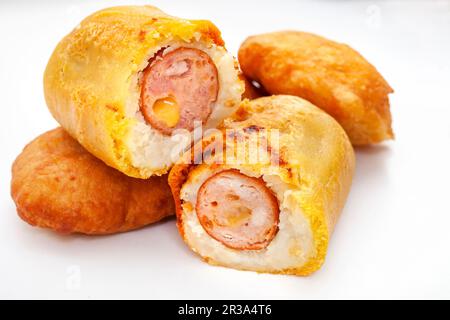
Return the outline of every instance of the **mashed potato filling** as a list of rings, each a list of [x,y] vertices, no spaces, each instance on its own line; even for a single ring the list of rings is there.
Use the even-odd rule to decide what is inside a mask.
[[[126,107],[126,116],[136,120],[128,129],[126,142],[132,165],[144,172],[149,171],[156,172],[161,174],[166,173],[177,159],[181,152],[189,147],[193,136],[186,132],[175,132],[170,135],[165,135],[155,128],[148,124],[140,110],[140,98],[142,73],[156,54],[164,48],[165,54],[180,48],[189,48],[201,50],[207,54],[214,63],[218,73],[219,88],[216,101],[211,106],[212,110],[204,126],[204,130],[215,127],[225,118],[231,115],[239,105],[245,87],[239,79],[233,56],[222,47],[213,44],[209,45],[201,42],[194,41],[189,43],[172,39],[151,50],[145,62],[139,67],[139,71],[131,79],[130,93]]]
[[[274,272],[292,268],[298,268],[305,264],[311,256],[315,254],[315,250],[312,231],[309,222],[304,216],[300,207],[295,201],[293,195],[296,191],[290,189],[277,175],[259,170],[252,170],[245,168],[231,168],[223,166],[214,169],[202,163],[190,172],[188,179],[181,190],[181,197],[183,209],[182,216],[183,227],[185,238],[192,249],[206,259],[210,259],[218,264],[246,270],[263,271],[270,269]],[[241,250],[229,248],[209,235],[205,230],[199,220],[196,210],[198,192],[202,185],[211,177],[224,170],[235,169],[249,177],[262,178],[266,185],[278,199],[279,207],[279,216],[278,231],[267,247],[260,250]]]

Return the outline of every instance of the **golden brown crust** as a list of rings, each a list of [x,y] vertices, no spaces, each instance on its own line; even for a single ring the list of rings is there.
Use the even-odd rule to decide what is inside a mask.
[[[84,20],[58,44],[49,61],[44,76],[44,88],[47,105],[55,119],[86,149],[109,165],[130,176],[140,178],[147,178],[152,175],[162,175],[168,171],[168,167],[147,169],[134,167],[130,152],[127,146],[127,136],[137,120],[129,114],[130,92],[135,76],[148,61],[151,50],[159,48],[161,44],[170,41],[189,43],[197,40],[207,45],[224,45],[220,32],[212,22],[204,20],[189,20],[173,17],[152,6],[123,6],[104,9],[91,15]]]
[[[110,234],[129,231],[158,221],[174,213],[174,206],[167,182],[167,176],[155,177],[145,180],[128,177],[105,164],[90,154],[62,129],[58,128],[43,134],[27,145],[15,161],[12,168],[11,196],[16,204],[18,213],[23,220],[34,226],[49,228],[62,233],[80,233],[92,235]]]
[[[194,153],[194,148],[191,148],[191,150],[183,155],[179,160],[176,165],[174,165],[169,173],[168,180],[169,185],[172,193],[175,206],[175,210],[177,218],[177,226],[180,234],[183,239],[185,239],[184,231],[184,227],[182,215],[183,211],[181,199],[181,191],[183,184],[187,181],[190,171],[195,168],[194,161],[196,155]],[[205,139],[198,142],[197,141],[197,145],[202,144],[202,150],[208,146],[211,143]]]
[[[391,116],[388,95],[394,91],[377,70],[357,52],[348,46],[312,34],[292,31],[287,31],[260,35],[248,38],[242,45],[239,51],[239,62],[244,73],[248,78],[260,82],[270,94],[288,94],[298,96],[310,101],[334,117],[343,126],[354,145],[366,145],[380,142],[394,137],[391,125]]]
[[[330,237],[344,206],[351,186],[355,164],[354,152],[347,135],[335,120],[307,101],[293,96],[271,96],[243,102],[240,108],[234,116],[226,120],[220,130],[239,130],[252,133],[258,128],[279,130],[279,150],[270,150],[280,157],[280,165],[279,178],[295,191],[295,206],[299,207],[310,224],[314,239],[315,254],[301,267],[282,270],[268,270],[263,268],[252,271],[300,275],[308,275],[319,269],[325,258]],[[209,136],[198,142],[202,147],[196,146],[184,155],[172,169],[169,175],[169,184],[173,192],[177,214],[177,222],[180,233],[186,242],[183,217],[183,208],[180,196],[181,189],[188,179],[191,170],[202,156],[199,152],[203,149],[203,158],[208,158],[209,150],[216,150],[215,156],[221,157],[219,148],[214,146],[214,136]],[[258,163],[241,166],[256,172],[267,164]],[[201,257],[210,264],[222,264],[207,257]],[[232,145],[233,140],[223,133],[223,140]]]

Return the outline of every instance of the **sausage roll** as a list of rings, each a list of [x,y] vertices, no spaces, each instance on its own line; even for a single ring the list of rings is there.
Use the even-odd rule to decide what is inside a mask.
[[[54,230],[61,233],[79,233],[91,235],[110,234],[132,230],[158,221],[175,213],[172,196],[167,181],[167,176],[153,177],[147,180],[131,178],[108,166],[90,154],[62,129],[58,128],[41,135],[25,147],[13,164],[12,171],[11,193],[20,217],[31,225]]]
[[[298,96],[308,100],[331,115],[343,126],[354,145],[365,145],[377,143],[394,137],[393,131],[391,127],[391,115],[388,95],[393,92],[390,86],[377,70],[357,52],[348,46],[308,33],[291,31],[266,34],[250,37],[242,45],[239,51],[239,61],[244,74],[249,78],[258,82],[271,94],[289,94]]]
[[[191,152],[184,155],[169,173],[169,184],[174,195],[179,231],[189,247],[209,263],[244,270],[281,274],[308,275],[317,270],[324,261],[330,236],[343,207],[350,188],[354,169],[354,154],[350,141],[341,126],[331,117],[307,101],[293,96],[271,96],[250,101],[245,100],[235,115],[225,121],[218,132],[212,133],[196,144]]]
[[[60,124],[89,151],[109,165],[130,176],[141,178],[165,174],[183,151],[190,146],[190,135],[196,123],[207,128],[214,127],[238,108],[245,85],[239,78],[237,62],[225,49],[220,32],[214,24],[208,21],[186,20],[170,16],[152,6],[126,6],[106,9],[89,16],[58,44],[49,61],[44,76],[45,97],[50,111]]]

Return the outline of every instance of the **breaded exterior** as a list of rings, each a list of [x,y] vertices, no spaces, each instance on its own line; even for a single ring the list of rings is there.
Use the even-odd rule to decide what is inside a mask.
[[[155,177],[145,180],[128,177],[105,164],[89,153],[61,128],[57,128],[40,136],[27,145],[15,161],[12,168],[11,194],[20,217],[31,225],[51,229],[61,233],[79,233],[91,235],[112,234],[136,229],[158,221],[175,213],[174,206],[167,180],[167,176]]]
[[[242,45],[239,51],[239,60],[242,70],[247,77],[262,84],[270,94],[287,94],[299,96],[311,102],[331,115],[341,124],[348,134],[353,145],[365,145],[377,143],[394,137],[393,131],[391,127],[391,115],[388,95],[393,92],[390,86],[377,70],[357,52],[347,45],[339,43],[308,33],[292,31],[287,31],[260,35],[250,37]]]
[[[84,19],[77,27],[58,44],[49,61],[44,76],[44,88],[47,105],[55,119],[86,149],[109,165],[130,176],[140,178],[147,178],[154,174],[161,175],[168,172],[168,168],[146,171],[133,166],[131,153],[125,142],[132,127],[136,125],[136,119],[127,114],[133,77],[148,60],[149,49],[156,48],[162,43],[171,39],[188,42],[198,39],[209,45],[223,46],[224,42],[217,27],[209,21],[201,20],[189,20],[173,17],[152,6],[124,6],[105,9],[97,12]]]
[[[174,166],[169,175],[169,184],[173,192],[176,206],[178,226],[180,233],[189,246],[203,257],[208,263],[252,271],[300,275],[308,275],[319,269],[324,262],[330,237],[345,203],[351,186],[355,165],[354,151],[348,138],[341,126],[331,117],[307,101],[293,96],[272,96],[244,102],[234,116],[226,120],[221,128],[226,143],[221,152],[215,146],[217,139],[213,136],[206,137]],[[238,141],[251,142],[251,136],[262,130],[275,130],[279,130],[279,143],[275,144],[268,142],[270,157],[279,156],[279,166],[274,167],[266,163],[251,163],[248,157],[258,151],[250,149],[243,164],[238,166],[223,166],[229,169],[238,169],[242,172],[264,172],[268,175],[279,179],[280,183],[288,186],[288,190],[278,199],[284,199],[283,208],[289,208],[292,217],[300,213],[308,223],[313,239],[313,249],[309,252],[302,253],[310,256],[303,264],[288,268],[270,268],[263,265],[257,268],[244,267],[217,260],[208,255],[199,253],[199,248],[195,248],[188,238],[186,228],[193,228],[192,221],[185,221],[194,205],[182,201],[182,192],[183,186],[196,178],[192,176],[203,151],[204,163],[223,163],[223,154],[229,154],[229,150],[235,150],[234,144]],[[226,130],[239,133],[230,135],[226,134]],[[208,166],[212,170],[219,165],[213,164]],[[296,255],[298,250],[293,247],[292,254]],[[211,162],[211,157],[222,160]],[[198,227],[193,233],[198,234]],[[289,250],[283,246],[281,250]],[[251,257],[256,258],[256,253]]]

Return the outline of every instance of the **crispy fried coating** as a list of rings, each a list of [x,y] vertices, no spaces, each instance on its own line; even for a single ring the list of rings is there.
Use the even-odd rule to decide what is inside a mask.
[[[40,136],[27,145],[15,161],[12,168],[11,194],[20,217],[31,225],[51,229],[61,233],[79,233],[91,235],[112,234],[136,229],[158,221],[175,213],[173,201],[167,181],[167,176],[155,177],[145,180],[128,177],[105,164],[90,154],[61,128],[57,128]]]
[[[142,117],[146,112],[142,113],[141,105],[151,104],[151,100],[141,99],[142,90],[145,86],[146,69],[158,54],[182,48],[198,49],[206,54],[204,62],[211,58],[215,66],[207,67],[217,68],[218,75],[213,69],[213,78],[219,77],[219,93],[210,114],[206,120],[202,114],[200,120],[205,120],[205,126],[213,127],[224,118],[234,112],[240,103],[243,85],[237,78],[237,72],[232,55],[226,52],[220,31],[212,22],[205,20],[188,20],[171,16],[152,6],[120,6],[100,10],[83,19],[81,23],[59,42],[49,60],[44,75],[44,92],[47,105],[54,118],[87,150],[110,166],[132,177],[147,178],[153,175],[163,175],[169,171],[173,164],[169,150],[177,144],[167,134],[167,127],[163,135],[161,124],[154,127],[155,122],[149,124],[150,117]],[[173,78],[167,83],[162,75],[158,82],[159,92],[149,92],[146,97],[165,98],[165,88],[170,82],[171,91],[177,88],[176,92],[166,92],[175,98],[179,95],[186,97],[194,91],[203,92],[201,86],[206,81],[193,81],[201,75],[196,75],[190,85]],[[187,66],[190,74],[193,70],[186,61],[186,65],[180,61],[180,66]],[[192,104],[199,103],[198,98],[191,96]],[[160,151],[153,154],[146,152],[147,149]],[[200,85],[197,91],[192,87],[196,83]],[[177,99],[177,104],[189,100]],[[184,116],[190,117],[190,112],[183,112]],[[203,64],[197,60],[201,69]]]
[[[286,31],[254,36],[247,39],[242,45],[239,51],[239,60],[243,73],[250,79],[261,83],[270,94],[287,94],[299,96],[310,101],[331,115],[341,124],[348,134],[353,145],[365,145],[377,143],[394,138],[388,95],[393,92],[390,86],[377,70],[357,52],[347,45],[331,41],[322,37],[307,33],[292,31]]]
[[[214,134],[205,137],[173,167],[169,175],[169,181],[175,200],[179,232],[188,246],[210,264],[252,271],[306,276],[318,270],[324,262],[332,233],[344,206],[352,183],[355,165],[355,155],[350,142],[342,127],[330,116],[304,99],[293,96],[271,96],[243,102],[237,112],[220,126],[225,142],[222,146]],[[209,233],[200,219],[204,216],[198,210],[205,184],[217,178],[217,172],[230,172],[225,170],[237,170],[242,174],[263,179],[263,184],[278,198],[278,231],[268,246],[264,249],[255,251],[239,250],[226,246]],[[275,130],[280,134],[274,139],[266,138],[268,158],[277,157],[280,165],[272,165],[271,161],[252,161],[250,156],[259,153],[251,137],[262,138],[264,130]],[[219,200],[222,191],[222,198],[230,203],[229,208],[233,208],[230,200],[225,197],[234,184],[229,180],[216,194]],[[245,151],[239,161],[227,162],[227,158],[243,146]],[[211,205],[220,209],[219,201],[212,200]],[[193,163],[202,158],[204,163],[197,165]],[[254,200],[253,209],[262,201]],[[214,196],[214,189],[209,189],[209,195]],[[260,227],[265,220],[258,219]],[[242,183],[239,188],[245,188],[246,183]],[[228,238],[233,239],[230,231]],[[253,187],[255,193],[259,187]],[[250,234],[248,228],[245,237]]]

